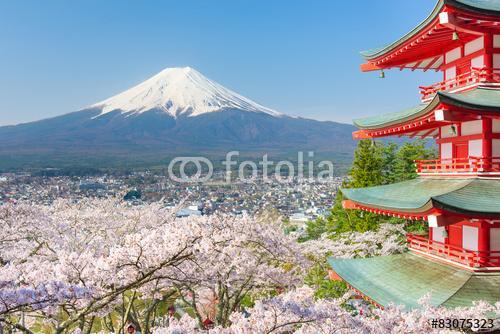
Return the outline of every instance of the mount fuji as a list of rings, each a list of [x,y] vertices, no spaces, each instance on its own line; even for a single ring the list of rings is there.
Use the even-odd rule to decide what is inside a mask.
[[[325,122],[289,116],[264,106],[236,93],[209,79],[190,67],[178,68],[168,68],[130,89],[78,111],[52,118],[18,125],[0,127],[0,166],[51,166],[68,163],[95,164],[119,165],[126,162],[139,161],[147,165],[179,154],[221,156],[230,150],[237,150],[245,154],[283,154],[305,150],[349,155],[355,145],[351,135],[353,126],[334,122]]]
[[[101,115],[118,110],[124,113],[140,114],[152,110],[160,110],[174,117],[183,115],[190,116],[197,116],[206,113],[228,109],[233,109],[252,112],[260,112],[275,116],[282,116],[284,115],[254,102],[232,91],[209,79],[190,67],[182,68],[167,68],[156,75],[134,87],[99,103],[94,104],[90,108],[97,108],[102,110]]]

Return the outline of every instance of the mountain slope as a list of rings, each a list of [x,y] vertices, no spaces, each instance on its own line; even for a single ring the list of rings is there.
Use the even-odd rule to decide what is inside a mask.
[[[112,160],[115,164],[122,160],[156,161],[179,154],[221,156],[231,150],[238,150],[245,154],[260,154],[268,152],[276,155],[305,150],[350,155],[355,145],[350,134],[354,129],[351,125],[292,117],[277,112],[252,101],[210,80],[191,68],[166,69],[148,80],[122,93],[82,110],[57,117],[14,126],[0,127],[0,166],[8,166],[10,160],[28,162],[32,165],[51,165],[67,160],[84,159]]]
[[[123,112],[141,113],[154,109],[161,110],[175,117],[182,115],[195,116],[224,109],[236,109],[244,111],[261,112],[280,117],[281,114],[246,98],[207,78],[197,71],[189,67],[182,68],[168,68],[140,84],[110,98],[91,106],[91,108],[98,108],[102,110],[101,115],[116,110]]]

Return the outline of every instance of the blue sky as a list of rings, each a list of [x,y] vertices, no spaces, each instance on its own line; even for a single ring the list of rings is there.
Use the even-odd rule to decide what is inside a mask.
[[[387,44],[407,32],[427,16],[437,0],[402,1],[398,0],[369,0],[347,1],[325,0],[306,1],[264,0],[102,1],[98,0],[74,1],[0,1],[0,126],[41,119],[75,111],[127,89],[167,67],[191,66],[212,79],[260,103],[285,113],[316,119],[350,123],[353,118],[394,111],[418,104],[418,85],[438,81],[438,74],[395,70],[386,73],[386,80],[379,79],[377,73],[361,73],[359,51]]]

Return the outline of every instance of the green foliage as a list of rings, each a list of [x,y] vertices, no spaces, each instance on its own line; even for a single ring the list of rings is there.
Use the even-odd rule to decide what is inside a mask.
[[[125,196],[124,195],[124,200],[131,200],[140,199],[142,194],[141,193],[139,190],[129,190]]]
[[[355,231],[358,232],[364,232],[376,229],[381,222],[381,217],[377,215],[370,213],[357,210],[345,210],[342,206],[343,195],[339,191],[336,196],[335,203],[330,215],[328,223],[326,224],[327,232],[333,236],[338,235],[342,233]]]
[[[361,140],[359,143],[354,155],[353,165],[349,174],[350,174],[351,179],[348,186],[355,188],[366,187],[382,184],[383,180],[383,175],[384,161],[381,147],[374,142],[367,140]]]
[[[422,140],[406,143],[399,147],[393,143],[385,144],[368,140],[361,140],[355,152],[353,164],[349,174],[349,179],[343,184],[343,188],[354,188],[375,186],[408,180],[417,177],[414,161],[420,159],[433,159],[436,155],[436,149],[426,147],[426,143]],[[392,218],[356,210],[343,210],[342,205],[343,196],[339,191],[336,196],[334,205],[328,218],[322,218],[308,223],[306,227],[307,235],[304,239],[317,239],[324,233],[328,233],[331,237],[344,232],[364,232],[377,229],[380,223],[405,223],[403,219]],[[411,229],[422,232],[422,226],[416,224]]]
[[[395,165],[397,164],[398,154],[398,145],[394,143],[390,143],[386,145],[379,146],[383,157],[383,165],[382,172],[383,184],[395,183],[397,178],[395,174]]]
[[[282,223],[283,230],[286,235],[291,234],[289,233],[297,231],[298,227],[291,223],[289,219],[284,219]]]
[[[245,295],[242,299],[240,303],[240,306],[244,308],[250,308],[254,306],[255,304],[255,300],[249,294],[245,294]]]
[[[428,233],[428,224],[426,221],[420,220],[418,221],[412,221],[406,224],[405,225],[405,230],[410,233],[414,234],[423,235],[427,235]]]
[[[307,237],[305,239],[301,239],[300,241],[304,241],[314,239],[318,239],[323,233],[327,232],[327,224],[328,226],[330,220],[321,217],[317,219],[312,221],[307,222],[306,227],[306,233]]]
[[[415,160],[424,159],[422,160],[433,159],[436,157],[436,150],[432,149],[426,148],[424,140],[418,140],[412,143],[406,143],[400,147],[396,154],[394,161],[394,181],[397,182],[410,179],[416,178],[417,176],[415,164]]]
[[[327,273],[327,269],[319,264],[315,264],[309,271],[306,276],[304,280],[305,284],[315,289],[315,297],[320,299],[325,298],[339,298],[347,292],[347,287],[344,281],[336,281],[330,280],[326,273]]]

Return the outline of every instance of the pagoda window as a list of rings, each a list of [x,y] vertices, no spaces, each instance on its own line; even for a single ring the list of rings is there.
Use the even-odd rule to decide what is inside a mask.
[[[493,37],[493,47],[496,48],[500,48],[500,35],[496,35],[496,33]]]
[[[483,130],[482,124],[482,120],[475,120],[473,121],[463,122],[461,125],[461,135],[466,135],[481,134]]]
[[[445,227],[432,227],[432,240],[435,241],[443,243],[445,242]]]
[[[441,144],[441,159],[443,160],[452,159],[453,157],[453,148],[452,143],[445,143]]]
[[[445,80],[449,80],[455,78],[456,76],[456,66],[452,66],[452,67],[446,69],[444,73],[445,73],[445,77],[444,78]]]
[[[464,49],[464,53],[466,56],[471,54],[484,48],[484,37],[482,36],[470,42],[466,43]]]
[[[455,126],[454,125],[455,131],[453,129],[452,125],[449,125],[441,127],[441,138],[445,138],[456,137],[457,135],[457,130],[456,132],[457,127]]]
[[[458,47],[454,49],[453,49],[445,54],[445,63],[447,64],[460,58],[461,56],[461,49],[462,48]]]
[[[499,157],[500,157],[500,139],[493,139],[492,142],[492,156],[496,158]]]
[[[500,119],[493,119],[492,126],[493,133],[500,133]]]
[[[500,251],[500,228],[491,228],[490,231],[490,250],[493,251]]]
[[[482,157],[483,155],[483,150],[482,152],[483,146],[483,141],[480,139],[476,140],[470,140],[468,144],[468,156],[473,157]]]
[[[471,60],[471,67],[474,68],[483,68],[484,66],[484,56],[482,55],[476,57]]]
[[[479,235],[477,227],[463,225],[462,236],[462,247],[465,249],[473,251],[477,251],[478,249],[478,235]]]
[[[496,69],[500,69],[500,54],[493,54],[493,67]],[[498,73],[498,70],[497,70],[494,72]]]

